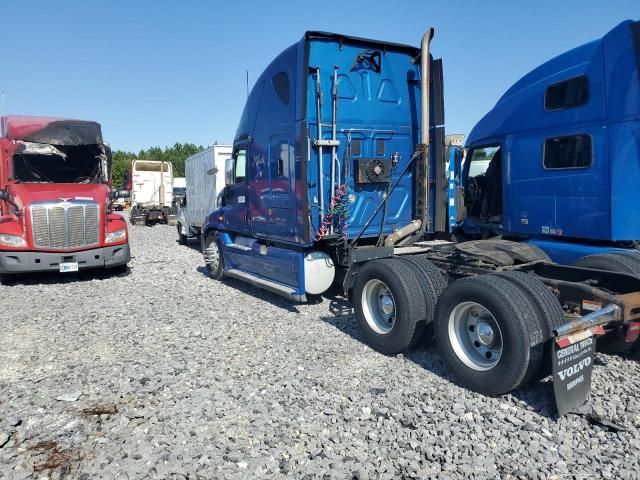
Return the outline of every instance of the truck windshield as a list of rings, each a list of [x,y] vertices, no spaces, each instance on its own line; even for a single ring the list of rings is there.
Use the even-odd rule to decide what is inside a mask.
[[[107,165],[104,145],[90,145],[56,146],[45,144],[23,142],[19,144],[13,156],[13,180],[25,183],[101,183],[103,176],[103,166]]]

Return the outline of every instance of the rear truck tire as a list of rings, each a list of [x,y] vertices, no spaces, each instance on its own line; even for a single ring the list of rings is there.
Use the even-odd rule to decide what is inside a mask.
[[[634,252],[625,253],[621,252],[591,255],[578,259],[573,266],[588,268],[598,269],[634,275],[640,277],[640,257]],[[617,329],[598,338],[596,345],[598,351],[605,353],[626,353],[632,350],[637,346],[639,342],[626,342],[624,331]]]
[[[180,245],[187,245],[188,238],[186,235],[182,234],[182,226],[180,222],[178,222],[177,225],[178,237],[178,241]]]
[[[203,247],[203,254],[208,275],[215,280],[220,280],[224,274],[224,259],[219,244],[217,232],[213,232],[208,234]]]
[[[357,274],[353,292],[354,313],[367,343],[376,350],[385,354],[397,354],[405,351],[420,338],[421,331],[416,325],[428,316],[424,296],[415,294],[421,291],[420,283],[412,267],[396,258],[369,261],[363,266]]]
[[[495,396],[509,392],[522,385],[525,380],[533,377],[540,367],[543,351],[543,322],[538,313],[530,292],[525,293],[510,279],[492,275],[481,275],[457,280],[451,283],[441,295],[436,308],[435,321],[435,336],[444,360],[457,378],[461,386],[486,395]]]
[[[427,315],[423,322],[418,323],[423,332],[416,340],[414,344],[423,343],[427,344],[433,342],[433,317],[438,299],[440,295],[447,285],[446,281],[442,275],[441,271],[425,256],[415,255],[399,256],[400,258],[415,269],[414,273],[418,279],[425,299]]]
[[[605,254],[599,254],[587,256],[578,259],[574,264],[574,266],[586,268],[598,269],[630,274],[640,276],[640,265],[637,259],[632,256],[634,255],[626,255],[623,253],[609,253]]]
[[[492,274],[496,276],[507,279],[519,287],[522,293],[530,296],[537,308],[544,327],[543,332],[543,355],[540,368],[533,378],[540,379],[547,377],[552,373],[551,356],[553,337],[553,331],[560,326],[567,323],[564,313],[555,295],[547,288],[543,282],[531,275],[524,272],[515,271]],[[528,382],[531,378],[523,380],[523,384]]]
[[[612,252],[610,255],[617,258],[622,258],[626,265],[634,269],[635,275],[640,276],[640,253],[634,250],[631,250],[627,252]]]

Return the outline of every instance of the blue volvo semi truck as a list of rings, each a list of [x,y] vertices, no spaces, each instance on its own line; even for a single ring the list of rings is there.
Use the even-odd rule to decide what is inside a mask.
[[[350,301],[366,342],[381,353],[394,354],[435,337],[444,358],[463,386],[490,395],[502,394],[553,371],[560,390],[570,364],[564,363],[565,375],[555,376],[562,348],[584,348],[583,355],[592,355],[589,338],[600,333],[634,343],[640,318],[640,279],[628,274],[553,264],[539,247],[525,242],[491,239],[456,243],[449,241],[448,157],[444,142],[443,62],[429,53],[433,29],[426,32],[419,47],[322,32],[307,32],[302,39],[276,57],[257,80],[245,105],[233,146],[233,171],[216,207],[203,224],[202,250],[209,275],[214,278],[233,277],[301,302],[338,284]],[[584,376],[570,385],[590,384]],[[572,395],[572,403],[587,396]]]
[[[464,188],[451,189],[451,202],[457,207],[451,217],[455,239],[485,238],[497,235],[517,241],[527,241],[541,248],[557,263],[638,273],[637,255],[640,238],[640,22],[625,21],[601,38],[564,53],[532,70],[511,87],[473,129],[467,140],[466,158],[459,179]],[[452,166],[461,159],[459,155],[452,155]]]

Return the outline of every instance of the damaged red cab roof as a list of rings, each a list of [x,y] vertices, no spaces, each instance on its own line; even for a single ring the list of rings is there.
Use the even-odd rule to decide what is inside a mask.
[[[100,124],[96,122],[61,118],[32,116],[3,116],[1,120],[1,136],[10,140],[14,140],[55,145],[69,145],[102,144],[103,142]]]

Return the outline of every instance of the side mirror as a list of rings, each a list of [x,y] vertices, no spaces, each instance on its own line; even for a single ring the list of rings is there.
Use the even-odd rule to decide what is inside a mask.
[[[0,189],[0,200],[4,200],[5,201],[14,207],[16,216],[21,216],[22,214],[21,210],[15,202],[11,200],[7,191],[3,189]]]

